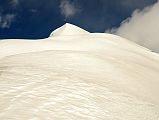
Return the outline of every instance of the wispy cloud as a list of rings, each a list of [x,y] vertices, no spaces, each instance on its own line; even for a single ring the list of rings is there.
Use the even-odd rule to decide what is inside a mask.
[[[75,3],[70,1],[70,0],[62,0],[60,4],[60,7],[61,13],[66,19],[75,15],[75,14],[80,12],[80,9],[74,4]]]
[[[29,12],[34,13],[38,12],[37,11],[36,9],[29,9]]]
[[[15,8],[18,6],[20,1],[18,0],[10,0],[10,5]]]
[[[3,28],[10,28],[11,24],[15,19],[16,15],[14,14],[8,14],[4,15],[1,15],[0,18],[0,27]]]
[[[16,11],[18,6],[19,6],[20,2],[20,0],[10,0],[6,2],[4,2],[4,6],[2,5],[3,6],[0,5],[1,10],[0,13],[0,27],[1,29],[10,28],[10,27],[12,24],[16,19],[17,15]]]
[[[158,15],[159,7],[159,2],[157,2],[157,3],[151,6],[147,7],[143,10],[141,11],[137,10],[136,9],[132,15],[132,17],[127,19],[128,20],[123,21],[120,27],[116,29],[112,29],[112,30],[108,32],[111,32],[126,38],[135,42],[152,50],[156,52],[159,52],[159,13]]]

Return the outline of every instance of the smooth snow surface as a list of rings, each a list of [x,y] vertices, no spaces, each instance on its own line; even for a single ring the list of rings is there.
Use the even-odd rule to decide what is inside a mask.
[[[74,25],[67,23],[66,24],[59,28],[53,31],[50,35],[50,37],[53,36],[60,36],[58,35],[62,36],[62,35],[66,36],[71,35],[86,35],[90,32],[88,32]]]
[[[159,120],[159,55],[125,39],[111,34],[89,33],[73,25],[67,24],[53,32],[49,38],[41,40],[6,40],[0,41],[0,120]]]

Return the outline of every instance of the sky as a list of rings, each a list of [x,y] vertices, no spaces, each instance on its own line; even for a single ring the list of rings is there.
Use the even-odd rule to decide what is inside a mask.
[[[158,1],[156,0],[0,0],[0,39],[7,39],[11,38],[22,39],[37,39],[44,38],[48,37],[51,32],[55,29],[61,26],[65,23],[71,23],[80,27],[90,32],[101,32],[110,31],[115,28],[115,30],[121,26],[122,22],[131,17],[135,10],[142,11],[145,7],[153,5]]]

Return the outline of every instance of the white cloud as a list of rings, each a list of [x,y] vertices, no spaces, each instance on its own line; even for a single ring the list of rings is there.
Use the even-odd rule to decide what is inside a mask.
[[[1,15],[0,18],[0,27],[3,28],[10,28],[11,24],[15,19],[16,15],[14,14],[8,14],[4,15]]]
[[[159,2],[158,2],[152,6],[146,7],[145,9],[141,11],[137,10],[134,11],[131,18],[129,18],[122,23],[120,27],[116,29],[111,29],[113,30],[109,31],[133,41],[154,51],[157,52],[159,52]]]
[[[73,16],[81,10],[72,2],[68,0],[62,0],[60,4],[61,13],[66,19]]]

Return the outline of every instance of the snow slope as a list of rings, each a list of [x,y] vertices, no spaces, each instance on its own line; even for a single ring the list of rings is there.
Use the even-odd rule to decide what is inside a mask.
[[[149,50],[127,40],[118,36],[103,33],[90,33],[76,26],[69,24],[65,24],[65,25],[52,32],[49,38],[41,40],[6,40],[0,41],[0,120],[93,120],[159,120],[159,55],[150,51]]]

